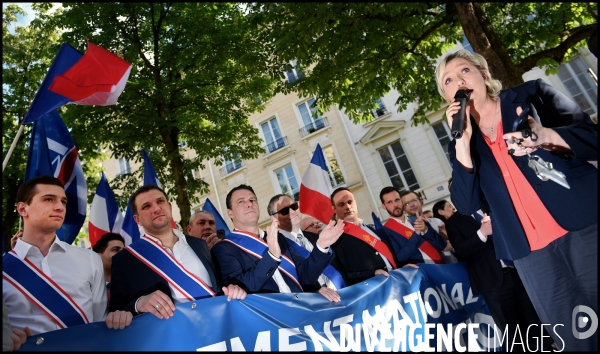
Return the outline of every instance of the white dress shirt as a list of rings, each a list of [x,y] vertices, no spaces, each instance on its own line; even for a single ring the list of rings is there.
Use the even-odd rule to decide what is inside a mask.
[[[278,285],[280,293],[291,293],[291,290],[283,278],[282,274],[281,273],[278,268],[274,270],[273,277],[273,278],[277,285]],[[259,235],[262,235],[261,239],[266,242],[267,233],[259,228]],[[281,255],[279,259],[278,259],[273,255],[269,252],[268,252],[272,259],[276,260],[279,264],[281,261]]]
[[[164,250],[174,256],[174,258],[190,272],[200,278],[204,283],[210,287],[212,287],[212,282],[209,274],[205,266],[188,243],[183,233],[176,229],[173,229],[173,233],[180,239],[174,244],[172,252],[168,247],[163,247]],[[175,304],[190,301],[187,298],[169,283],[169,286],[171,291],[171,295]],[[150,235],[145,235],[162,245],[160,240]]]
[[[306,249],[310,252],[315,248],[310,241],[304,236],[301,230],[296,233],[280,229],[279,231],[287,238]],[[333,290],[337,290],[335,286],[327,276],[321,274],[318,279],[320,285],[322,286],[324,285]],[[325,251],[320,248],[317,243],[318,250]],[[302,242],[299,241],[302,240]]]
[[[105,284],[103,264],[99,255],[91,250],[74,246],[60,240],[56,235],[54,241],[50,247],[48,254],[44,257],[38,248],[20,239],[16,243],[14,250],[21,260],[26,258],[62,288],[84,312],[90,322],[104,321],[106,316],[107,302],[107,296]],[[27,326],[32,330],[33,334],[38,334],[59,329],[61,328],[54,322],[41,310],[10,283],[3,279],[3,297],[8,308],[11,325],[15,328],[22,329]]]

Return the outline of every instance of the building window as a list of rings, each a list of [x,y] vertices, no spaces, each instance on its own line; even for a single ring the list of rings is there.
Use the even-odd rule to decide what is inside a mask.
[[[276,170],[275,169],[275,173],[281,190],[281,193],[293,196],[294,200],[299,201],[299,193],[300,191],[298,182],[291,165],[288,165],[284,167]]]
[[[126,159],[121,157],[121,158],[118,159],[118,168],[119,170],[118,174],[121,175],[126,174],[130,174],[131,172],[129,161]]]
[[[326,162],[329,176],[332,187],[335,188],[340,185],[344,184],[345,182],[339,163],[334,151],[333,147],[331,145],[322,149]]]
[[[244,166],[243,161],[238,157],[240,156],[236,154],[235,158],[232,160],[226,160],[224,161],[224,165],[221,169],[221,176],[223,177],[237,170],[238,170]]]
[[[431,126],[434,131],[439,142],[444,152],[448,162],[450,162],[448,150],[448,146],[451,140],[450,130],[448,127],[447,122],[443,120],[437,123],[436,123]]]
[[[266,122],[261,124],[261,128],[267,144],[265,147],[267,154],[275,151],[285,146],[286,144],[286,139],[281,134],[276,117]]]
[[[420,188],[413,170],[403,149],[399,141],[378,150],[387,173],[393,186],[401,190],[416,190]]]
[[[597,113],[597,87],[587,71],[587,66],[581,57],[577,57],[569,62],[559,66],[559,77],[566,89],[580,108],[591,116]]]
[[[300,129],[301,135],[303,137],[323,128],[328,125],[325,117],[321,117],[318,115],[317,108],[312,106],[315,101],[314,98],[300,104],[297,106],[301,116],[304,125],[302,129]]]
[[[371,110],[371,115],[372,113],[373,117],[378,118],[388,113],[386,106],[383,103],[381,99],[382,98],[380,98],[376,100],[377,108]]]
[[[302,78],[304,75],[299,66],[296,59],[295,59],[290,62],[292,66],[292,70],[288,72],[286,72],[286,75],[288,79],[288,83],[293,83],[300,78]]]

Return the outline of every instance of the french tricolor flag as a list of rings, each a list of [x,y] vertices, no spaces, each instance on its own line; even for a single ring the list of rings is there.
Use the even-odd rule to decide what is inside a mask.
[[[308,168],[302,178],[302,182],[300,188],[300,209],[301,213],[313,216],[318,220],[328,225],[334,213],[331,206],[330,197],[331,193],[333,192],[324,156],[321,148],[318,143]]]
[[[82,54],[67,43],[62,44],[45,77],[40,88],[36,94],[28,111],[23,120],[22,124],[28,124],[42,117],[48,113],[66,104],[91,105],[107,106],[116,104],[118,98],[124,89],[132,67],[130,63],[110,52],[88,41],[88,47],[86,53]]]
[[[89,239],[93,247],[100,238],[105,234],[110,232],[115,233],[120,233],[123,221],[123,217],[120,211],[114,195],[103,171],[102,174],[101,179],[91,205],[88,227],[89,231]]]

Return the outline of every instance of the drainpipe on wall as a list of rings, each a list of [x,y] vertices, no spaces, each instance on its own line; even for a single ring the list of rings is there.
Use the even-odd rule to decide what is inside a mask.
[[[356,151],[350,134],[346,125],[344,121],[341,121],[347,140],[350,145],[352,154],[357,165],[362,179],[365,185],[372,204],[372,211],[381,219],[381,214],[379,210],[379,205],[375,199],[371,190],[370,185],[359,159],[358,155]],[[335,105],[337,111],[339,115],[340,119],[344,119],[344,115],[339,109],[337,105]]]

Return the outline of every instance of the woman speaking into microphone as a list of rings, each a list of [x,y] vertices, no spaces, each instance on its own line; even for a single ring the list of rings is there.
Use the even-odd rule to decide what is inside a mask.
[[[464,129],[461,137],[452,141],[449,146],[450,160],[453,167],[451,193],[452,202],[460,213],[470,215],[480,209],[485,197],[494,216],[492,220],[496,257],[504,261],[513,262],[543,324],[552,324],[551,334],[559,350],[575,351],[597,350],[597,218],[598,212],[597,169],[587,161],[597,161],[597,125],[572,101],[541,79],[530,81],[502,91],[501,82],[492,78],[486,60],[480,55],[461,50],[444,57],[435,70],[439,94],[449,103],[446,114],[450,127],[455,119],[464,119]],[[463,117],[459,114],[460,102],[454,98],[458,90],[470,90]],[[580,312],[587,313],[587,322],[576,315]]]

